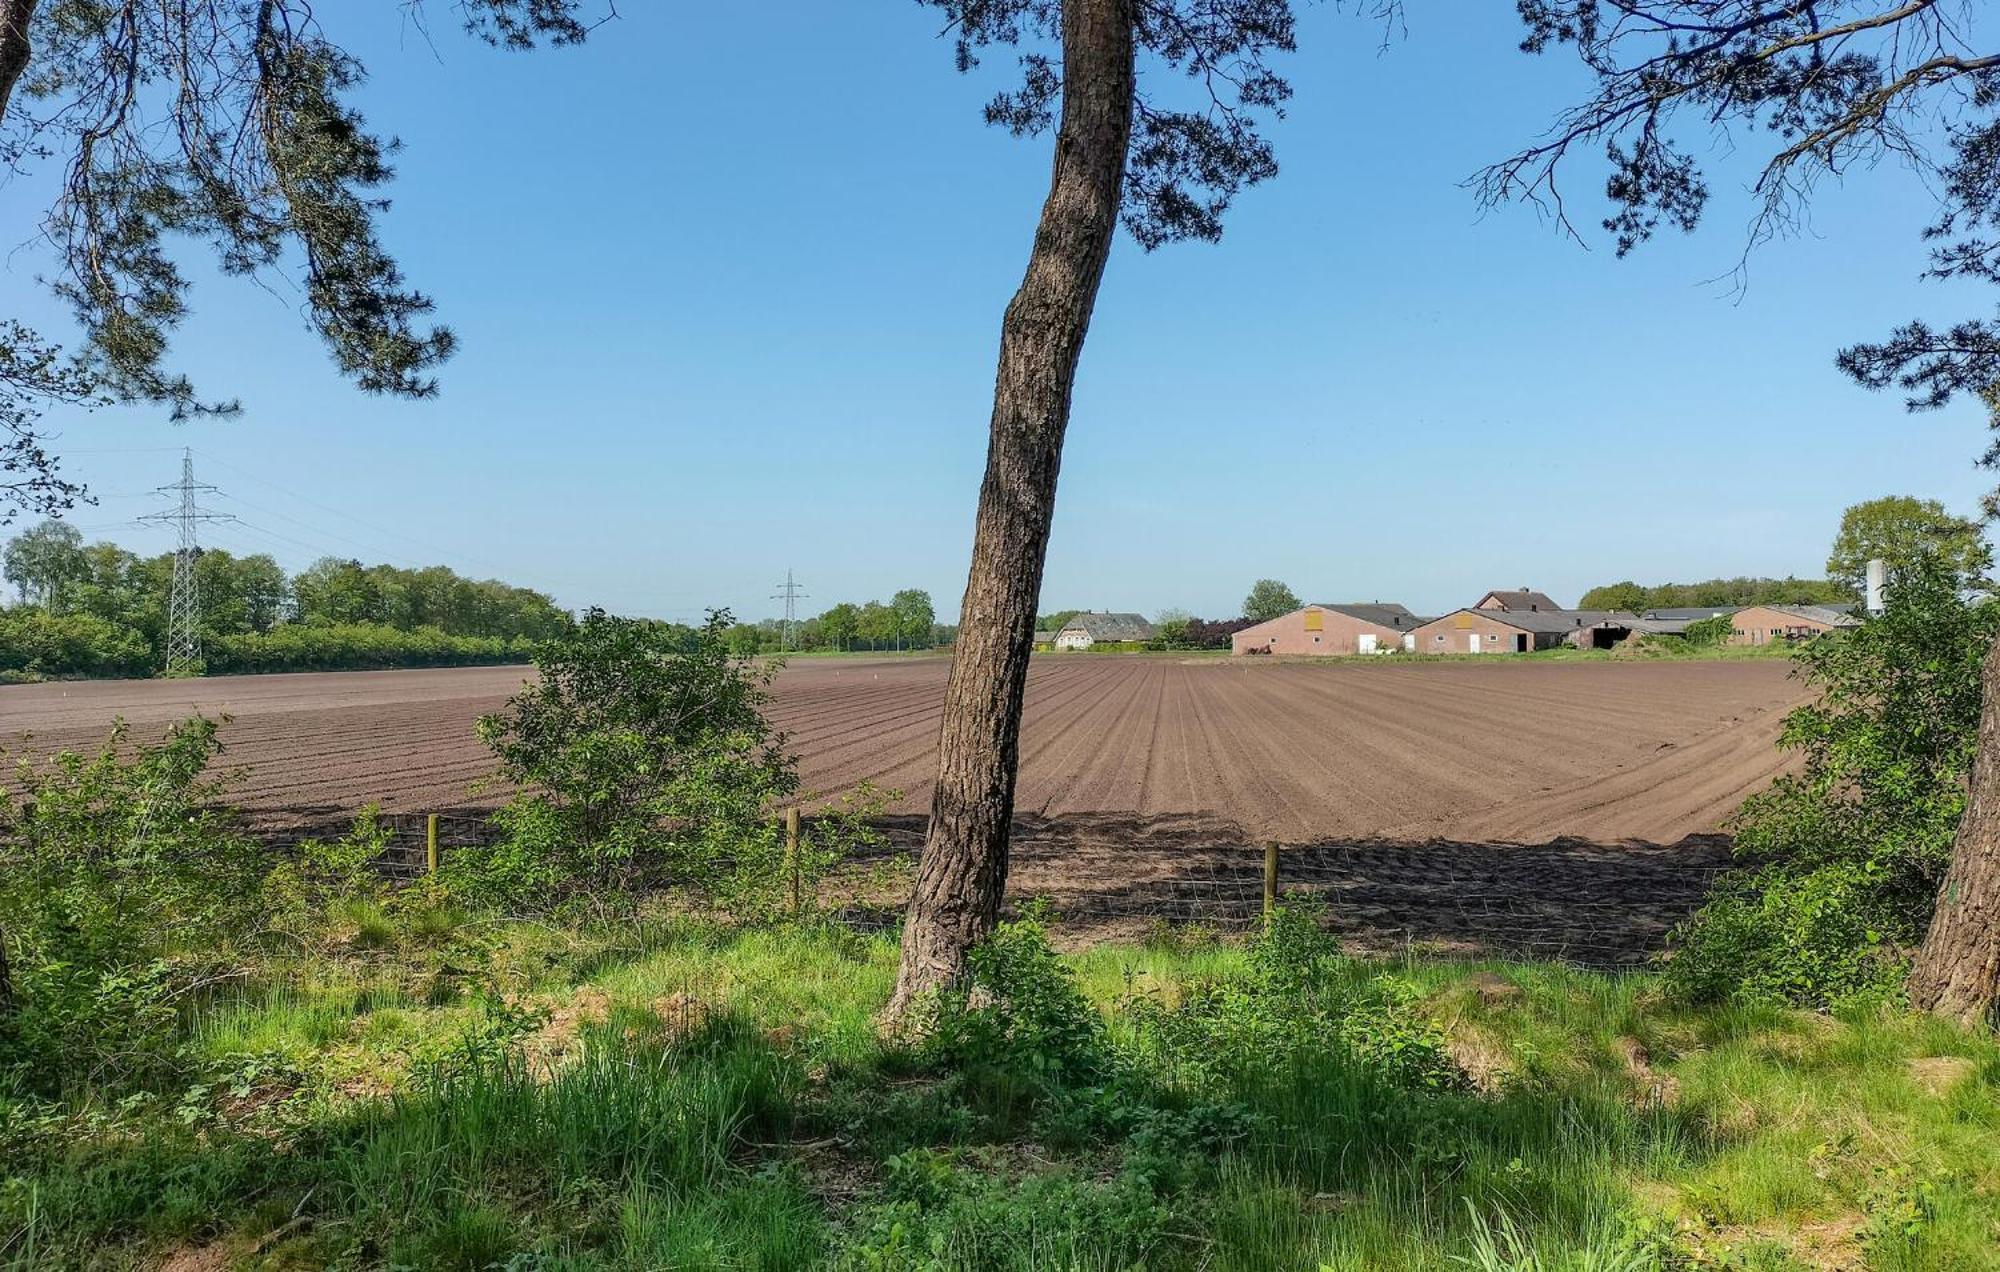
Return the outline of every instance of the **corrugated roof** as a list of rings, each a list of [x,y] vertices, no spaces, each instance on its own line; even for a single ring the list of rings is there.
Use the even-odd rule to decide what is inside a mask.
[[[1849,612],[1853,606],[1815,605],[1766,605],[1749,608],[1760,608],[1838,627],[1860,626],[1860,621]]]
[[[1489,599],[1498,600],[1505,612],[1537,612],[1560,611],[1562,607],[1546,594],[1530,589],[1515,590],[1491,590],[1479,599],[1475,607]]]
[[[1396,630],[1408,630],[1421,625],[1428,620],[1415,615],[1404,606],[1394,603],[1371,602],[1367,603],[1317,603],[1318,608],[1340,613],[1364,622]]]
[[[1697,621],[1707,618],[1733,614],[1741,610],[1743,606],[1724,605],[1726,606],[1690,607],[1664,607],[1648,609],[1644,616],[1651,619],[1674,621]]]
[[[1089,634],[1093,641],[1146,641],[1154,638],[1154,627],[1140,614],[1121,612],[1086,612],[1077,614],[1064,624],[1062,631],[1081,630]]]
[[[1596,610],[1584,611],[1509,611],[1466,608],[1442,616],[1434,622],[1462,613],[1478,615],[1517,629],[1532,632],[1565,632],[1610,623],[1631,627],[1640,621],[1637,616],[1625,612]]]

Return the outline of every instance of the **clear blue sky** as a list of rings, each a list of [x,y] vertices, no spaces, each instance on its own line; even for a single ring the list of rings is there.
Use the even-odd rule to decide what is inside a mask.
[[[387,240],[463,341],[435,402],[369,399],[339,381],[281,285],[277,295],[205,270],[175,357],[207,393],[240,395],[242,418],[171,428],[156,410],[116,409],[63,421],[69,468],[108,496],[72,519],[136,549],[159,550],[165,537],[111,526],[148,505],[132,494],[175,476],[175,455],[127,449],[192,444],[251,528],[220,527],[209,541],[299,566],[322,552],[458,568],[549,589],[562,603],[685,618],[714,603],[758,618],[788,566],[806,582],[809,610],[918,585],[951,617],[963,586],[1001,310],[1019,278],[1047,173],[1047,141],[1015,141],[978,120],[1004,69],[959,77],[933,11],[899,1],[636,6],[581,48],[506,55],[463,39],[441,4],[428,41],[391,6],[326,6],[329,30],[366,60],[370,119],[404,140]],[[1310,599],[1393,599],[1437,613],[1499,586],[1534,585],[1568,602],[1594,582],[1818,572],[1842,507],[1884,493],[1928,495],[1969,513],[1988,481],[1971,465],[1986,437],[1973,405],[1913,418],[1834,371],[1835,349],[1911,317],[1974,314],[1991,298],[1918,282],[1929,198],[1911,175],[1890,165],[1824,188],[1809,233],[1757,252],[1744,294],[1710,281],[1736,264],[1751,208],[1743,165],[1717,167],[1708,226],[1619,262],[1601,240],[1582,250],[1525,207],[1481,216],[1463,179],[1537,133],[1583,83],[1571,60],[1521,56],[1512,6],[1413,3],[1405,34],[1304,4],[1292,113],[1275,131],[1283,174],[1240,200],[1222,244],[1114,250],[1079,380],[1043,606],[1234,614],[1252,578],[1274,575]],[[64,335],[65,321],[33,284],[46,263],[31,246],[0,258],[11,311]],[[1600,170],[1578,167],[1569,188],[1593,225]],[[9,191],[9,232],[20,242],[32,182]]]

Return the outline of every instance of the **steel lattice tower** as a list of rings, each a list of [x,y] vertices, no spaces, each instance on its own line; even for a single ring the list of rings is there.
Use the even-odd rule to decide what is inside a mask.
[[[796,601],[809,595],[802,590],[802,584],[795,582],[792,570],[788,569],[785,581],[778,585],[779,591],[773,594],[771,599],[782,599],[785,603],[784,623],[781,647],[788,651],[792,643],[796,622]]]
[[[219,493],[217,487],[194,481],[191,449],[184,450],[181,481],[158,489],[158,493],[179,497],[176,509],[143,515],[139,521],[176,525],[178,536],[168,615],[166,675],[201,675],[202,655],[200,631],[201,611],[196,564],[200,554],[197,531],[199,523],[231,521],[235,518],[200,506],[195,499],[199,492]]]

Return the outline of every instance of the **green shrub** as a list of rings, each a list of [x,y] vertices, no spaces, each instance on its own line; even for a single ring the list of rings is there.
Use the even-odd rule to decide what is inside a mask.
[[[672,884],[723,896],[745,877],[776,887],[780,841],[769,814],[798,787],[794,761],[761,714],[776,667],[731,654],[724,638],[731,624],[726,611],[714,612],[696,633],[649,621],[615,618],[593,608],[570,633],[544,645],[535,657],[539,678],[510,700],[504,712],[482,718],[478,732],[500,759],[502,774],[523,790],[498,817],[504,835],[496,849],[454,853],[456,880],[476,894],[511,905],[549,905],[578,894],[601,898]]]
[[[15,1006],[0,1023],[0,1064],[21,1088],[40,1091],[144,1083],[178,1067],[178,1009],[196,989],[233,973],[236,953],[262,919],[264,862],[260,847],[233,829],[216,802],[220,786],[204,774],[218,747],[215,721],[198,717],[175,727],[161,744],[131,746],[122,722],[95,758],[65,751],[43,768],[20,767],[17,798],[0,793],[0,927],[13,971]]]
[[[1738,996],[1821,1007],[1880,990],[1894,979],[1898,952],[1922,938],[1949,856],[1976,742],[1982,659],[2000,621],[2000,601],[1964,597],[1957,578],[1944,562],[1920,559],[1894,573],[1885,610],[1851,632],[1812,641],[1794,654],[1800,673],[1819,696],[1787,717],[1779,745],[1802,753],[1803,767],[1747,800],[1732,823],[1737,853],[1750,864],[1718,885],[1716,900],[1676,932],[1670,985],[1696,1001]]]
[[[210,636],[204,641],[204,661],[207,674],[229,674],[457,666],[527,662],[537,644],[530,639],[493,636],[452,635],[432,626],[406,630],[377,623],[315,624],[288,623],[264,631]]]
[[[963,991],[944,999],[930,1041],[933,1057],[961,1070],[1002,1074],[1023,1079],[1040,1093],[1105,1078],[1113,1066],[1103,1020],[1049,942],[1042,912],[1033,909],[1019,920],[1004,923],[968,954],[968,983]]]
[[[1301,1060],[1326,1054],[1330,1046],[1372,1077],[1408,1090],[1459,1090],[1464,1080],[1447,1052],[1441,1029],[1414,1011],[1416,992],[1389,975],[1371,974],[1341,956],[1336,940],[1321,927],[1319,906],[1296,904],[1277,908],[1250,944],[1245,970],[1189,986],[1176,1005],[1141,998],[1130,1006],[1154,1055],[1172,1081],[1199,1090],[1226,1093],[1282,1080]]]
[[[0,610],[0,675],[26,680],[48,677],[124,677],[149,675],[156,663],[150,643],[138,632],[85,613],[54,615],[36,606]]]
[[[1720,614],[1689,623],[1682,634],[1686,645],[1693,647],[1703,647],[1719,645],[1730,639],[1734,632],[1734,614]]]
[[[1738,874],[1723,883],[1696,920],[1681,932],[1676,954],[1667,967],[1667,983],[1683,1000],[1711,1002],[1734,998],[1745,1002],[1827,1008],[1895,995],[1903,972],[1895,950],[1871,924],[1874,887],[1859,867],[1840,862],[1801,873],[1775,868]]]

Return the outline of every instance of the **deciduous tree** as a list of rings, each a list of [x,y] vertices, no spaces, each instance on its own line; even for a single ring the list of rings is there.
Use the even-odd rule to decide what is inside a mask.
[[[918,589],[903,589],[894,594],[890,603],[900,644],[912,647],[930,645],[935,618],[934,607],[928,592]]]
[[[15,585],[23,602],[41,605],[52,613],[62,614],[70,591],[88,576],[88,565],[80,532],[64,521],[48,520],[11,539],[4,550],[4,574],[7,581]]]
[[[1856,504],[1845,510],[1826,566],[1829,578],[1857,591],[1865,585],[1867,562],[1880,558],[1893,570],[1907,569],[1921,560],[1935,561],[1967,584],[1983,578],[1992,565],[1992,554],[1979,523],[1949,514],[1940,502],[1911,496],[1888,496]]]
[[[823,638],[828,645],[837,649],[846,650],[858,636],[858,610],[852,603],[842,602],[832,606],[821,616],[820,621]]]
[[[1923,231],[1930,246],[1930,278],[2000,282],[2000,34],[1984,5],[1936,0],[1816,0],[1810,3],[1770,3],[1766,0],[1519,0],[1529,53],[1572,46],[1595,81],[1593,93],[1560,116],[1544,138],[1483,172],[1478,184],[1487,201],[1530,198],[1572,227],[1557,177],[1578,150],[1608,155],[1606,227],[1622,256],[1667,225],[1688,231],[1698,223],[1711,194],[1697,152],[1722,136],[1760,139],[1751,246],[1791,227],[1823,178],[1858,174],[1889,157],[1918,170],[1940,195],[1940,216]],[[1982,672],[1984,708],[1968,806],[1930,932],[1909,982],[1914,1001],[1963,1020],[1985,1016],[2000,996],[2000,638],[1996,638]],[[1839,353],[1839,366],[1864,386],[1902,388],[1912,409],[1939,407],[1966,390],[2000,403],[2000,320],[1989,316],[1937,328],[1919,319]],[[1983,458],[2000,467],[2000,441]]]
[[[945,707],[930,824],[904,929],[901,965],[890,1014],[900,1014],[926,992],[961,980],[967,949],[993,929],[1005,885],[1022,703],[1074,380],[1107,257],[1120,220],[1146,250],[1182,239],[1219,238],[1224,213],[1242,189],[1276,174],[1272,148],[1258,130],[1259,116],[1279,112],[1291,89],[1269,62],[1296,45],[1290,0],[925,0],[946,15],[961,69],[972,67],[986,48],[1016,47],[1022,79],[988,103],[986,119],[1019,135],[1055,134],[1052,173],[1022,282],[1003,317],[986,468],[979,497],[972,557]],[[1153,73],[1140,79],[1142,56]]]
[[[1287,585],[1276,579],[1257,579],[1243,602],[1243,616],[1254,622],[1262,622],[1300,609],[1302,603]]]

